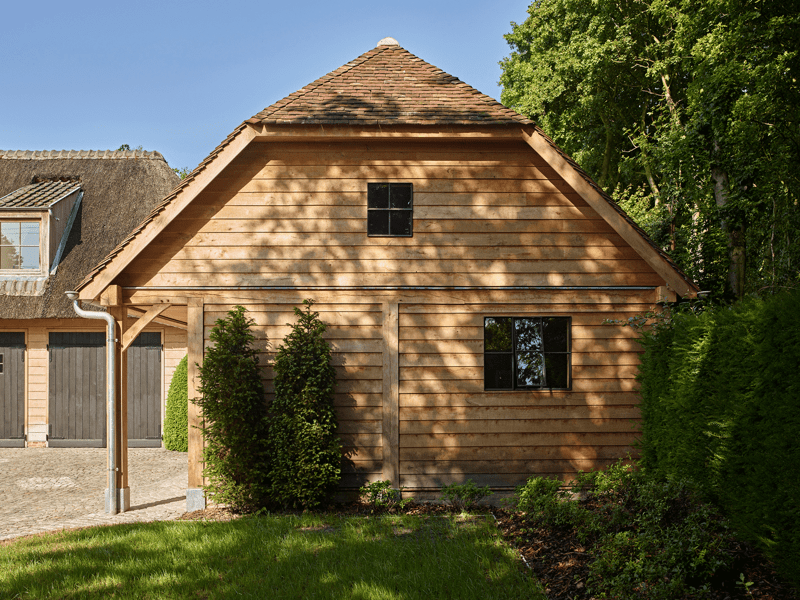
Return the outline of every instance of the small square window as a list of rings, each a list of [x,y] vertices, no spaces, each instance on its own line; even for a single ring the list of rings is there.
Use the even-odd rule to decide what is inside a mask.
[[[570,332],[571,322],[569,317],[485,317],[484,322],[484,386],[486,390],[540,389],[570,389],[570,369],[571,365],[570,342]]]
[[[367,227],[369,236],[380,236],[411,237],[413,233],[413,189],[411,183],[368,183],[368,204]]]

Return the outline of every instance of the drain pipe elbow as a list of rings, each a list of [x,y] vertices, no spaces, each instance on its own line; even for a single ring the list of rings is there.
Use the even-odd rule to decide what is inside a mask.
[[[108,432],[107,436],[108,466],[107,478],[108,496],[106,504],[106,512],[116,515],[119,511],[119,495],[116,483],[116,421],[115,417],[116,399],[115,394],[116,362],[115,345],[117,341],[115,335],[116,325],[114,317],[105,312],[83,310],[80,306],[77,291],[66,291],[66,295],[73,303],[73,307],[77,315],[83,318],[104,320],[107,324],[107,338],[106,342],[107,358],[107,416]]]

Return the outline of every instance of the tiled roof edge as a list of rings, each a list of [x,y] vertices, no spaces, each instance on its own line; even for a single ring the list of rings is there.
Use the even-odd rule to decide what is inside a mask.
[[[124,239],[93,269],[87,275],[75,289],[79,291],[91,282],[114,258],[162,212],[182,193],[184,189],[194,181],[200,173],[206,169],[228,145],[230,145],[237,136],[248,127],[247,122],[241,124],[188,175],[154,208],[145,220]]]
[[[65,159],[142,159],[161,160],[166,162],[162,154],[156,151],[132,150],[18,150],[0,150],[0,160],[7,159],[40,160]]]

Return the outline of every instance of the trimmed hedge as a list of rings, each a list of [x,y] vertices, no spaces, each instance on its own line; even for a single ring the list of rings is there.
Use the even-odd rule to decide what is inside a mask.
[[[188,452],[188,369],[187,356],[184,356],[174,371],[168,393],[166,404],[163,439],[165,448],[173,451]]]
[[[800,369],[800,292],[794,291],[762,300],[749,299],[735,306],[710,309],[699,315],[675,314],[672,325],[643,336],[644,353],[640,370],[643,424],[642,458],[645,468],[673,478],[687,477],[699,483],[705,492],[724,509],[735,526],[742,534],[759,543],[780,569],[795,585],[800,584]]]

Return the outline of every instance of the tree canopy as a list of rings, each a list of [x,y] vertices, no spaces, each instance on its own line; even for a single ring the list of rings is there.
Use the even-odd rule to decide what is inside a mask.
[[[800,11],[795,3],[775,0],[537,0],[528,8],[528,18],[505,36],[513,52],[501,62],[502,102],[534,120],[599,183],[693,279],[719,297],[791,286],[800,282],[800,101]]]

